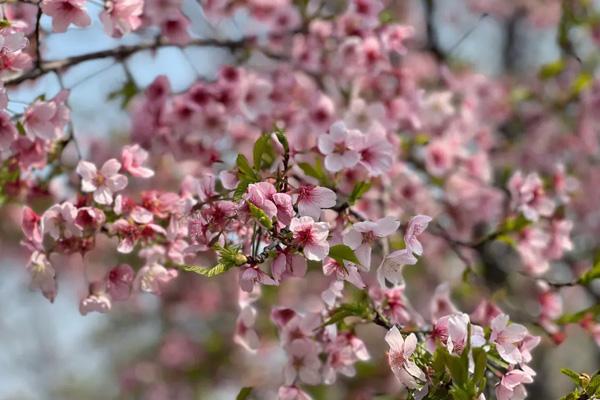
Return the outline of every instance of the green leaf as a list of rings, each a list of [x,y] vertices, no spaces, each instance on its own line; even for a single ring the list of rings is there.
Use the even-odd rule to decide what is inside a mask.
[[[558,75],[563,72],[565,68],[565,64],[564,60],[560,59],[553,62],[543,65],[540,69],[538,73],[538,77],[543,80],[549,79],[554,77]]]
[[[472,352],[473,352],[474,371],[473,376],[473,380],[476,385],[478,385],[481,383],[485,376],[486,367],[487,363],[487,353],[481,348],[474,348]]]
[[[270,167],[273,163],[275,159],[275,154],[272,146],[271,139],[270,135],[264,134],[255,142],[255,144],[253,149],[254,167],[255,170],[259,170]]]
[[[370,310],[368,305],[359,301],[358,303],[351,303],[343,304],[338,307],[332,311],[329,316],[329,319],[324,322],[323,326],[331,325],[332,324],[336,324],[340,322],[347,317],[354,316],[356,317],[367,318],[369,315]]]
[[[571,95],[576,96],[586,89],[592,84],[593,80],[593,76],[589,73],[583,72],[575,79],[571,85]]]
[[[120,105],[122,109],[126,108],[126,107],[132,99],[138,92],[138,89],[135,83],[131,80],[127,80],[122,87],[108,94],[108,100],[112,100],[116,99],[121,98],[121,102]]]
[[[594,280],[600,278],[600,261],[597,261],[593,267],[581,275],[579,279],[578,278],[578,283],[583,284],[581,285],[586,285],[590,283]]]
[[[328,256],[341,263],[342,265],[344,260],[360,265],[360,263],[352,249],[346,245],[342,244],[338,244],[331,247],[330,248]]]
[[[589,315],[593,317],[600,315],[600,303],[592,306],[575,313],[565,314],[556,320],[555,322],[561,325],[569,324],[574,323],[578,323]]]
[[[258,182],[260,178],[250,165],[246,157],[242,154],[238,154],[236,161],[236,165],[238,169],[238,179],[248,181],[251,183]]]
[[[238,184],[233,194],[233,198],[236,202],[237,201],[241,200],[244,195],[245,194],[248,187],[251,182],[246,179],[241,179]]]
[[[363,181],[356,183],[348,199],[348,204],[353,206],[356,202],[358,200],[369,190],[371,186],[371,182],[368,182]]]
[[[275,127],[275,133],[279,142],[280,142],[283,147],[286,154],[289,153],[289,143],[288,141],[284,130],[278,127]]]
[[[317,160],[314,166],[305,162],[301,162],[297,164],[303,171],[306,175],[314,178],[318,180],[321,185],[326,186],[331,186],[330,180],[320,161],[321,160]]]
[[[247,259],[245,255],[241,252],[239,247],[234,246],[230,246],[222,247],[219,245],[215,245],[214,248],[219,254],[219,262],[227,267],[240,266],[246,263]]]
[[[213,277],[221,274],[227,271],[230,268],[220,263],[210,268],[207,268],[194,265],[188,265],[182,266],[182,269],[189,272],[193,272],[200,275],[208,277]]]
[[[26,134],[25,129],[21,121],[17,121],[16,124],[17,131],[18,131],[21,136],[25,136]]]
[[[580,374],[570,369],[566,368],[562,368],[560,371],[562,374],[568,377],[577,385],[581,384],[580,383]]]
[[[246,204],[248,204],[251,214],[259,223],[269,230],[271,230],[273,226],[273,222],[263,210],[257,207],[253,204],[249,202]]]
[[[238,394],[236,398],[236,400],[246,400],[250,395],[253,390],[253,388],[251,387],[243,387]]]

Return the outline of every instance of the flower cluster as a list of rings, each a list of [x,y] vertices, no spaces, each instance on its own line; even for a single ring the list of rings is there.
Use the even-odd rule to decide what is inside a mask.
[[[600,80],[564,60],[542,67],[534,83],[505,81],[451,65],[432,32],[434,0],[425,2],[428,39],[424,50],[420,31],[397,18],[395,8],[383,0],[352,0],[341,2],[275,0],[202,0],[194,5],[213,31],[224,21],[236,23],[241,14],[247,21],[236,40],[200,36],[183,0],[108,0],[98,14],[106,35],[116,39],[130,35],[149,41],[56,61],[45,61],[45,22],[49,17],[53,34],[90,26],[90,9],[98,3],[84,0],[42,0],[2,5],[0,27],[0,212],[21,203],[21,226],[31,287],[53,302],[58,293],[58,282],[71,271],[83,278],[85,288],[79,303],[79,313],[126,311],[143,291],[159,297],[165,325],[200,315],[207,326],[223,307],[217,333],[228,327],[234,342],[251,357],[277,352],[281,374],[254,388],[261,398],[310,400],[317,386],[331,386],[361,374],[361,363],[377,363],[385,352],[370,343],[388,344],[389,382],[384,390],[405,392],[408,398],[521,400],[527,396],[525,385],[533,382],[532,353],[546,334],[556,345],[567,340],[566,325],[577,324],[600,344],[599,306],[571,300],[598,297],[593,281],[600,277],[598,204],[600,175],[595,167],[599,145],[596,111],[600,105]],[[124,65],[128,79],[119,95],[131,116],[130,136],[124,146],[88,152],[79,148],[70,114],[68,89],[37,98],[17,113],[8,105],[17,104],[10,89],[49,73],[60,74],[76,64],[110,56]],[[174,89],[166,75],[156,76],[147,87],[138,89],[126,60],[136,52],[170,47],[185,54],[186,46],[217,47],[231,56],[210,78],[198,78],[184,89]],[[158,380],[179,374],[159,373],[153,367],[189,372],[218,345],[201,347],[188,327],[169,330],[159,345],[156,365],[123,377],[124,392],[155,391],[144,398],[193,398],[185,384],[161,386]],[[542,8],[529,1],[469,1],[470,8],[519,25],[521,17],[543,26],[560,24],[559,44],[564,54],[577,57],[568,31],[576,25],[593,33],[598,18],[584,18],[591,5],[551,1]],[[578,390],[591,391],[589,384],[577,378]],[[527,306],[516,311],[512,296]],[[82,268],[68,269],[76,257]]]

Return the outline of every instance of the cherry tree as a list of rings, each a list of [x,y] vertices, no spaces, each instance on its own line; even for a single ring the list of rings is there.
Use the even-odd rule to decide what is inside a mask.
[[[599,262],[599,132],[600,82],[597,77],[600,12],[592,1],[467,1],[464,5],[479,21],[450,47],[443,45],[448,23],[440,18],[441,1],[401,2],[378,0],[201,0],[195,2],[148,0],[28,0],[1,2],[0,51],[2,86],[0,92],[0,211],[6,218],[6,251],[17,251],[17,230],[32,288],[51,302],[60,295],[59,282],[74,274],[85,282],[79,313],[141,314],[145,297],[156,296],[159,306],[145,313],[159,315],[163,329],[156,356],[124,370],[121,389],[125,396],[158,399],[214,398],[215,394],[197,382],[235,381],[237,399],[330,399],[326,387],[337,387],[344,398],[477,399],[524,399],[537,376],[536,348],[567,343],[576,325],[600,345]],[[72,118],[71,91],[63,77],[79,65],[109,58],[124,69],[127,80],[109,99],[120,102],[128,117],[127,135],[102,138],[87,147]],[[154,76],[150,85],[140,85],[128,60],[140,53],[152,55],[164,48],[176,49],[189,58],[188,48],[222,49],[229,60],[212,76],[200,76],[184,90],[174,89],[166,75]],[[484,74],[457,59],[456,50],[488,19],[505,31],[501,74]],[[60,41],[62,33],[87,29],[96,21],[117,46],[58,59],[49,57],[49,40]],[[557,57],[534,68],[520,64],[522,36],[530,29],[555,29]],[[600,397],[600,375],[572,371],[569,365],[555,365],[575,383],[567,400]],[[21,105],[15,94],[52,75],[61,88]],[[236,23],[235,36],[219,26]],[[210,33],[200,35],[198,14]],[[243,351],[243,363],[228,360]]]

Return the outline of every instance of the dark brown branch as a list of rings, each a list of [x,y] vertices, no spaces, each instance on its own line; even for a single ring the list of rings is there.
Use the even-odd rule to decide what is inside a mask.
[[[184,45],[180,45],[158,40],[154,42],[128,46],[120,46],[115,48],[74,56],[65,59],[43,62],[38,67],[11,78],[4,81],[4,86],[12,86],[17,85],[26,81],[36,79],[50,72],[59,72],[63,70],[85,62],[107,58],[113,58],[118,61],[121,61],[136,53],[149,50],[154,51],[160,48],[171,47],[176,47],[180,48],[197,46],[208,47],[216,47],[227,48],[233,51],[242,47],[255,41],[256,37],[249,37],[238,40],[198,39],[192,40]]]
[[[426,33],[427,37],[426,50],[430,51],[435,57],[439,61],[443,61],[446,59],[446,55],[440,46],[437,34],[435,27],[435,0],[424,0],[424,7],[426,26]]]

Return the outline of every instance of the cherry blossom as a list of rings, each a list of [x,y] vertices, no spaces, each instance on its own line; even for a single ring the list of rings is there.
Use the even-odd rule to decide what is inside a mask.
[[[321,153],[325,155],[325,167],[332,172],[338,172],[345,168],[352,168],[360,161],[360,155],[358,151],[362,136],[361,132],[356,130],[349,130],[345,125],[343,121],[338,121],[329,127],[329,133],[320,135],[318,139],[318,146]]]
[[[254,329],[254,325],[257,311],[251,306],[246,306],[241,310],[236,323],[234,342],[245,348],[247,350],[252,352],[257,350],[260,345],[258,335]]]
[[[489,340],[496,344],[496,348],[501,357],[506,361],[512,364],[520,363],[522,359],[522,355],[517,346],[517,344],[523,340],[527,333],[527,329],[522,325],[513,323],[509,324],[509,317],[505,314],[500,314],[491,321],[492,332]]]
[[[527,394],[526,390],[523,385],[534,382],[532,376],[530,369],[526,371],[518,369],[513,369],[505,374],[496,388],[496,395],[499,400],[516,400],[525,399]]]
[[[61,91],[55,98],[50,101],[36,101],[25,111],[23,124],[28,137],[31,139],[39,138],[45,140],[54,140],[60,138],[63,134],[64,129],[70,118],[70,112],[65,103],[69,93],[66,91]]]
[[[106,33],[113,37],[118,38],[132,31],[134,31],[141,26],[142,22],[140,17],[142,13],[144,4],[143,0],[114,0],[106,3],[106,10],[101,13],[100,18],[104,26],[104,29]]]
[[[427,229],[428,224],[432,221],[431,217],[424,215],[417,215],[410,220],[404,236],[404,241],[407,248],[415,254],[419,256],[423,255],[423,245],[419,242],[418,237],[420,235]]]
[[[328,253],[329,249],[329,244],[327,241],[329,230],[327,223],[323,222],[315,222],[313,218],[308,216],[304,216],[299,218],[292,218],[290,225],[290,229],[293,233],[294,240],[296,244],[302,247],[302,250],[307,259],[312,260],[319,261],[324,259]]]
[[[57,292],[57,286],[55,278],[56,272],[46,254],[35,250],[32,254],[27,267],[31,277],[30,288],[33,289],[39,289],[46,298],[52,302],[53,302]]]
[[[537,221],[540,216],[549,216],[553,213],[555,206],[551,199],[547,197],[540,177],[536,174],[532,173],[524,177],[519,170],[510,179],[508,186],[511,193],[513,207],[522,212],[525,217],[531,221]]]
[[[73,24],[81,28],[86,27],[91,24],[91,20],[84,8],[85,4],[85,0],[43,0],[41,6],[43,13],[52,17],[52,27],[54,32],[62,33],[66,31],[70,24]]]
[[[173,269],[168,269],[157,263],[143,266],[138,272],[133,283],[134,288],[146,292],[152,293],[156,295],[160,295],[169,283],[178,276],[178,271]]]
[[[135,274],[134,270],[128,264],[121,264],[111,269],[106,276],[106,290],[111,299],[117,301],[123,301],[129,298]]]
[[[320,219],[321,209],[333,207],[336,203],[336,193],[329,189],[323,187],[308,185],[304,185],[298,188],[293,200],[297,203],[299,214],[303,216],[309,216],[316,220]]]
[[[372,247],[377,240],[394,234],[398,229],[401,224],[392,217],[385,217],[373,222],[369,221],[359,222],[353,225],[351,229],[344,235],[343,239],[344,243],[354,250],[361,266],[368,271],[371,265],[371,257]]]
[[[308,340],[299,340],[294,341],[290,344],[288,352],[290,359],[284,369],[285,382],[289,385],[293,384],[297,378],[308,384],[315,385],[321,383],[321,373],[320,375],[321,362],[318,357],[316,346]]]
[[[143,178],[149,178],[154,176],[154,171],[141,165],[148,159],[148,152],[143,149],[137,144],[130,146],[125,146],[122,151],[121,160],[123,170],[129,172],[133,176]]]
[[[419,387],[421,383],[425,381],[425,373],[410,359],[416,348],[417,344],[417,337],[412,333],[405,338],[403,337],[398,328],[394,325],[386,334],[385,339],[390,348],[388,355],[388,361],[391,369],[399,383],[409,388],[413,389]]]
[[[77,172],[82,178],[82,191],[87,192],[93,192],[94,199],[98,204],[109,205],[113,202],[113,194],[125,188],[128,182],[127,177],[118,173],[121,168],[121,164],[115,159],[110,159],[104,163],[99,172],[95,165],[87,161],[80,161],[77,167]]]

